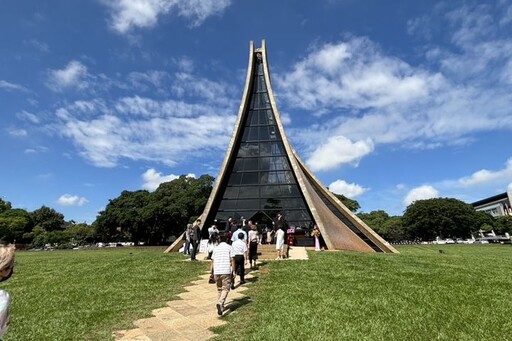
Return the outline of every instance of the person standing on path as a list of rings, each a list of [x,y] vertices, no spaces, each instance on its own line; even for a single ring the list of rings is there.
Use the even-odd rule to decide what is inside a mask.
[[[321,251],[320,242],[320,232],[317,225],[314,225],[314,227],[312,231],[312,236],[314,237],[315,241],[315,251]]]
[[[260,243],[260,239],[258,231],[257,226],[253,224],[250,225],[251,229],[248,235],[249,258],[250,267],[252,270],[253,266],[253,262],[254,262],[254,266],[256,265],[257,253],[258,244]]]
[[[190,251],[191,239],[192,229],[193,225],[189,223],[186,228],[185,233],[185,244],[183,252],[183,254],[188,255],[190,255]]]
[[[281,229],[283,228],[279,228],[276,232],[276,246],[277,256],[276,260],[283,259],[284,257],[284,248],[285,232]]]
[[[218,315],[222,316],[224,309],[224,305],[232,284],[232,278],[234,278],[235,261],[232,246],[226,243],[226,235],[220,235],[220,244],[213,250],[211,265],[211,271],[213,271],[215,281],[218,293],[218,300],[216,306]]]
[[[240,277],[240,284],[245,284],[245,264],[248,258],[248,252],[247,243],[242,232],[239,232],[237,240],[232,243],[232,247],[235,261],[235,277],[237,273]],[[234,278],[230,288],[234,290]]]
[[[192,232],[190,237],[192,246],[191,259],[193,261],[197,260],[196,257],[198,251],[200,239],[201,231],[200,226],[201,220],[197,219],[193,227],[192,228]]]

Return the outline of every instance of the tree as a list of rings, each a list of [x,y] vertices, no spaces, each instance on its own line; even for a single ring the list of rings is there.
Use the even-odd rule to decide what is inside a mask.
[[[506,233],[512,234],[512,216],[501,216],[496,219],[495,224],[495,232],[498,234],[503,235]]]
[[[398,216],[393,216],[388,219],[384,224],[383,233],[381,236],[385,239],[390,242],[397,242],[411,239],[406,230],[404,229],[402,217]]]
[[[123,191],[119,197],[110,201],[105,210],[100,212],[94,224],[99,237],[104,241],[120,241],[131,240],[135,242],[146,241],[145,235],[147,227],[144,220],[143,210],[148,205],[150,198],[150,194],[146,189],[133,192],[129,191]]]
[[[213,187],[214,178],[208,175],[203,175],[197,179],[190,177],[182,176],[170,182],[162,183],[153,194],[154,198],[153,203],[159,203],[152,208],[154,209],[158,208],[161,214],[160,219],[160,224],[164,230],[164,239],[173,235],[177,235],[183,231],[187,223],[196,219],[203,211]]]
[[[377,210],[369,213],[361,213],[357,214],[359,218],[363,220],[366,224],[387,241],[398,241],[408,239],[402,224],[402,218],[397,216],[390,217],[385,211],[381,210]]]
[[[0,239],[4,242],[15,243],[13,242],[22,243],[26,241],[26,234],[32,230],[33,224],[30,216],[28,212],[22,209],[9,209],[0,213]]]
[[[133,192],[123,191],[119,198],[111,200],[104,211],[100,212],[94,224],[99,237],[104,241],[112,241],[127,240],[152,244],[160,244],[168,241],[171,236],[181,233],[188,222],[200,215],[205,206],[212,188],[214,178],[208,175],[204,175],[197,179],[185,176],[181,176],[173,181],[162,183],[155,192],[139,191]]]
[[[420,200],[416,201],[407,207],[403,217],[403,224],[411,238],[428,241],[437,237],[444,238],[450,237],[455,238],[468,238],[472,232],[479,229],[482,217],[474,210],[472,206],[454,198],[434,198],[436,199]]]
[[[74,245],[84,245],[85,243],[93,241],[96,235],[96,231],[93,227],[89,225],[84,223],[78,224],[71,224],[66,228],[65,232],[70,242]]]
[[[360,204],[355,200],[348,198],[342,194],[337,194],[333,192],[330,192],[336,196],[350,211],[355,212],[359,209],[360,209]]]
[[[4,201],[1,197],[0,199],[0,214],[11,209],[12,209],[11,203],[8,201]]]
[[[369,213],[361,213],[357,214],[359,218],[363,220],[367,225],[373,229],[373,230],[381,235],[383,235],[384,230],[383,232],[385,222],[391,218],[389,216],[385,211],[381,210],[376,210],[378,211],[373,211]]]
[[[31,216],[35,226],[40,226],[48,232],[58,230],[62,230],[65,228],[65,224],[64,215],[51,208],[44,206],[32,212]]]

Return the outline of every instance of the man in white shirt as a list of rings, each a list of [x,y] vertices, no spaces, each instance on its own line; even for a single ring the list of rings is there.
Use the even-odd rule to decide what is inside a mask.
[[[240,233],[244,234],[243,235],[243,240],[246,241],[247,239],[247,233],[241,228],[239,228],[233,232],[231,239],[232,243],[237,240]]]
[[[245,284],[245,264],[248,258],[248,252],[247,243],[244,237],[243,231],[239,229],[235,232],[238,232],[238,238],[232,243],[232,247],[234,256],[235,264],[235,275],[230,289],[234,289],[234,279],[237,273],[240,275],[240,284]]]
[[[220,243],[214,250],[212,255],[211,268],[217,288],[218,294],[218,301],[216,305],[219,317],[223,314],[225,301],[232,285],[232,278],[234,278],[234,270],[235,268],[233,251],[231,246],[227,244],[225,234],[220,237]]]

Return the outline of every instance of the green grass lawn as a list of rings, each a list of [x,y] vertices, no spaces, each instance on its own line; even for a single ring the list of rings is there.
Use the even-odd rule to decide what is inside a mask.
[[[241,301],[235,311],[224,318],[231,323],[215,329],[219,340],[512,340],[512,306],[510,302],[512,283],[512,247],[499,245],[445,245],[441,246],[399,246],[400,254],[394,255],[329,252],[310,252],[310,260],[271,262],[261,268],[261,272],[246,292],[250,298]],[[182,291],[183,285],[206,271],[209,264],[184,262],[181,254],[163,254],[162,248],[116,248],[103,250],[36,252],[17,252],[14,277],[0,285],[12,295],[11,326],[5,340],[109,340],[113,330],[132,328],[132,321],[149,315],[151,310],[162,306]]]
[[[32,341],[51,340],[110,340],[112,331],[133,328],[132,321],[149,315],[152,309],[164,306],[166,301],[176,298],[176,294],[183,291],[183,284],[195,279],[207,269],[207,265],[200,262],[192,263],[182,261],[186,258],[179,254],[163,254],[163,248],[115,248],[110,249],[79,251],[75,250],[46,252],[17,252],[15,270],[12,278],[0,285],[10,293],[12,298],[10,327],[5,340],[28,340]]]
[[[508,245],[448,245],[444,246],[404,246],[398,248],[401,253],[396,255],[326,252],[310,252],[310,261],[272,262],[262,268],[262,273],[248,292],[251,302],[241,306],[225,319],[232,323],[214,329],[220,333],[218,340],[489,340],[512,340],[512,306],[510,297],[512,286],[512,247]]]

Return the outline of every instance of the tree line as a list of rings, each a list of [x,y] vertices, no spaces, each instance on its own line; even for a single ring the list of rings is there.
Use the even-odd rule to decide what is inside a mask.
[[[103,211],[99,212],[95,221],[91,224],[66,221],[64,215],[51,208],[44,206],[31,212],[21,209],[12,207],[10,202],[0,199],[0,242],[24,244],[30,247],[43,247],[49,244],[64,248],[99,242],[132,242],[136,244],[157,245],[168,245],[173,237],[182,233],[186,224],[196,219],[203,211],[213,186],[214,178],[206,174],[197,178],[182,176],[172,181],[163,183],[152,193],[146,190],[130,191],[123,191],[119,197],[110,200]],[[497,234],[512,233],[512,217],[507,216],[495,218],[486,213],[475,211],[472,206],[454,198],[438,198],[416,201],[407,207],[402,216],[390,216],[382,210],[356,214],[377,233],[390,242],[413,241],[430,241],[436,238],[468,238],[482,230],[487,231],[494,230]],[[355,200],[335,194],[353,213],[360,209],[359,203]]]

